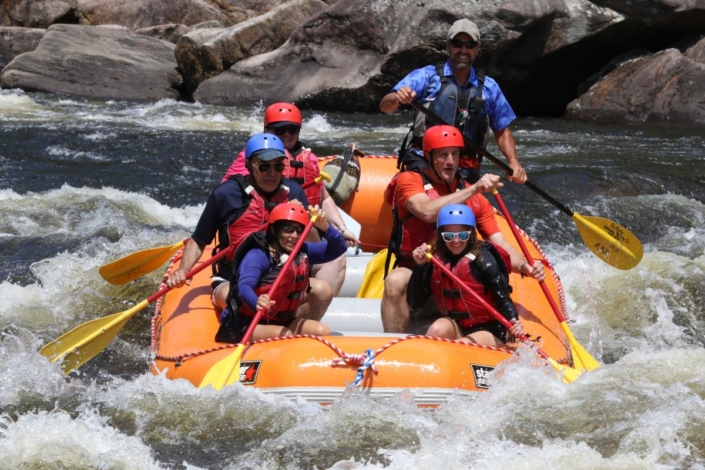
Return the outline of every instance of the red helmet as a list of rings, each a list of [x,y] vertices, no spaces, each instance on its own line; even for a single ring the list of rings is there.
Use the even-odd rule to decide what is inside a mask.
[[[283,203],[276,206],[271,212],[269,216],[268,223],[271,225],[278,221],[291,221],[299,223],[306,226],[310,220],[309,214],[301,205],[292,203]]]
[[[302,118],[300,110],[294,104],[280,102],[271,105],[265,110],[264,125],[266,127],[273,123],[282,122],[290,122],[301,126]]]
[[[453,126],[443,125],[438,125],[430,128],[424,133],[422,147],[424,153],[429,153],[434,149],[446,147],[458,147],[462,148],[465,146],[463,137],[459,130]]]

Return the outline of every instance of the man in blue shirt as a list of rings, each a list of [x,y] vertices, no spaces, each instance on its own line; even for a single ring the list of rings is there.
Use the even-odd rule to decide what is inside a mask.
[[[516,116],[496,82],[472,66],[480,51],[480,32],[476,24],[466,19],[460,19],[452,25],[447,35],[446,48],[449,56],[445,64],[430,65],[413,71],[398,83],[380,102],[380,110],[391,114],[401,106],[416,100],[429,107],[435,114],[462,131],[463,135],[483,149],[486,143],[488,126],[493,132],[499,147],[513,171],[510,181],[525,183],[527,175],[518,160],[515,142],[509,127]],[[479,178],[479,169],[482,157],[466,147],[461,158],[459,173],[472,184]],[[417,151],[426,128],[438,124],[417,112],[414,125],[411,152]]]

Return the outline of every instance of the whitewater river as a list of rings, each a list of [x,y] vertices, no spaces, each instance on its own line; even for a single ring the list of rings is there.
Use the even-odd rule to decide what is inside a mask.
[[[503,194],[518,224],[539,241],[563,281],[574,334],[602,365],[568,386],[527,357],[491,377],[491,390],[469,398],[455,398],[435,412],[418,410],[403,397],[380,402],[353,391],[329,408],[271,397],[239,385],[217,393],[149,373],[151,306],[132,319],[103,353],[68,377],[37,353],[41,346],[81,323],[128,309],[158,290],[161,271],[124,286],[111,286],[98,275],[99,266],[141,249],[174,244],[190,234],[209,194],[249,134],[260,131],[263,108],[218,108],[167,101],[154,104],[94,103],[2,90],[0,104],[0,469],[223,469],[258,468],[651,469],[705,469],[705,128],[600,125],[544,119],[521,118],[513,127],[521,160],[533,182],[580,214],[610,218],[631,230],[644,245],[644,261],[631,271],[618,271],[599,260],[584,246],[571,219],[527,189],[510,184]],[[391,154],[404,136],[408,117],[305,112],[302,139],[321,155],[340,153],[350,141],[369,153]]]

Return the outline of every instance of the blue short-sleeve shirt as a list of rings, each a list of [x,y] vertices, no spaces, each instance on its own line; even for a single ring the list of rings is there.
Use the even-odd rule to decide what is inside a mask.
[[[483,88],[483,97],[485,101],[485,110],[489,118],[491,129],[496,132],[505,128],[516,118],[515,114],[495,80],[486,75]],[[439,93],[441,86],[440,78],[436,71],[435,65],[430,65],[414,70],[405,77],[392,89],[396,92],[405,85],[416,93],[415,101],[422,102],[433,100]],[[459,88],[466,89],[474,85],[478,87],[479,83],[474,67],[472,67],[468,82]],[[444,75],[449,77],[457,85],[449,62],[444,63]]]

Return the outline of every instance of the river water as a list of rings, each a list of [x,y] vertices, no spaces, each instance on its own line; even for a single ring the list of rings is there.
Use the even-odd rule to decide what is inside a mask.
[[[5,90],[0,92],[0,412],[0,469],[320,468],[661,469],[705,469],[705,156],[705,128],[661,125],[603,125],[523,117],[513,127],[521,160],[534,183],[581,215],[605,216],[630,229],[644,245],[644,260],[631,271],[620,271],[601,262],[584,246],[571,219],[527,189],[511,184],[502,192],[518,224],[539,241],[563,281],[574,334],[602,365],[569,386],[525,357],[492,376],[490,391],[468,398],[455,398],[434,412],[417,410],[404,395],[382,402],[351,391],[329,408],[271,397],[237,385],[218,393],[154,375],[148,372],[151,307],[131,320],[104,353],[68,377],[38,354],[39,347],[79,324],[129,308],[158,290],[160,271],[125,286],[111,286],[98,275],[99,266],[140,249],[173,244],[189,235],[208,195],[250,133],[260,131],[263,106],[245,109],[212,107],[168,101],[151,104],[77,101]],[[302,139],[321,155],[340,153],[350,141],[370,154],[391,154],[403,138],[409,117],[305,112]]]

